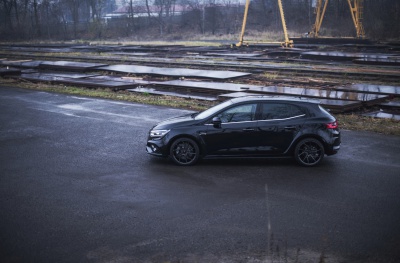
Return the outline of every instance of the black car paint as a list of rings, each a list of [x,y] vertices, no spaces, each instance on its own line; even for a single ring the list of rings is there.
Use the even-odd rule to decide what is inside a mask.
[[[254,97],[250,100],[257,102],[256,120],[251,121],[217,124],[213,123],[213,119],[218,113],[235,106],[243,104],[247,104],[252,101],[244,99],[229,106],[223,109],[206,119],[196,120],[196,113],[169,119],[158,124],[153,129],[164,130],[170,130],[164,137],[155,139],[149,137],[147,146],[156,145],[159,151],[155,152],[147,147],[147,152],[153,155],[167,157],[172,142],[179,138],[185,137],[193,139],[197,143],[200,148],[200,154],[202,158],[228,157],[261,157],[284,156],[292,156],[295,145],[303,138],[316,138],[324,145],[325,153],[328,155],[335,154],[340,147],[340,133],[338,129],[328,131],[324,124],[336,121],[335,118],[328,113],[319,111],[319,104],[315,103],[303,102],[302,99],[292,101],[290,100],[280,100],[279,102],[293,104],[300,107],[304,110],[304,114],[293,118],[278,120],[259,120],[261,103],[268,103],[270,100],[262,98],[258,99]]]

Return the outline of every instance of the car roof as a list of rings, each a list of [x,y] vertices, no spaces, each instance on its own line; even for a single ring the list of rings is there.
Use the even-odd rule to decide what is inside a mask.
[[[309,103],[316,104],[320,104],[320,101],[316,99],[304,98],[305,97],[276,96],[253,95],[252,95],[247,95],[249,96],[245,96],[231,99],[230,101],[233,103],[237,103],[249,101],[272,101],[296,102]]]

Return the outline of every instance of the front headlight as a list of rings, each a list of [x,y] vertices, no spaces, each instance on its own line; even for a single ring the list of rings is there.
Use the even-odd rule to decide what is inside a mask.
[[[151,130],[150,133],[150,137],[153,138],[160,138],[166,135],[170,130]]]

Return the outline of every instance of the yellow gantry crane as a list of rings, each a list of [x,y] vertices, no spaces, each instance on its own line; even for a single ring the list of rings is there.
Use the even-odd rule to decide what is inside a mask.
[[[356,32],[358,38],[365,38],[365,33],[362,22],[363,18],[363,0],[347,0],[349,6]],[[328,4],[328,0],[316,0],[315,12],[316,16],[316,20],[309,35],[316,38],[319,36],[319,32],[323,21]],[[294,45],[293,40],[290,40],[288,35],[282,0],[277,0],[279,8],[284,34],[285,41],[280,44],[284,47],[293,47]],[[244,37],[248,14],[250,0],[246,0],[244,15],[240,37],[239,42],[235,45],[239,47],[243,45],[248,45],[244,41]]]
[[[357,38],[365,38],[365,33],[362,22],[363,18],[363,0],[347,0],[350,10],[352,18],[356,30]],[[310,33],[311,36],[317,38],[319,35],[319,31],[321,27],[322,23],[327,7],[329,0],[317,0],[315,8],[316,20]]]
[[[289,39],[286,24],[283,7],[282,2],[282,0],[277,0],[278,2],[279,9],[282,22],[283,30],[284,32],[285,42],[281,43],[282,46],[287,47],[293,47],[293,41]],[[246,0],[244,15],[242,26],[242,28],[239,42],[235,45],[239,47],[245,44],[244,41],[244,37],[247,20],[249,7],[250,3],[250,0]]]

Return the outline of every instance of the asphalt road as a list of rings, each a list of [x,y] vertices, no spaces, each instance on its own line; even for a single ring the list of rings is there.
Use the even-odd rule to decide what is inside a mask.
[[[320,166],[313,168],[298,167],[291,159],[275,160],[220,160],[204,161],[193,167],[177,167],[167,160],[151,157],[144,152],[148,130],[162,118],[184,114],[182,110],[89,98],[85,98],[5,87],[0,88],[0,261],[5,262],[400,262],[400,137],[386,136],[364,132],[342,131],[342,148],[339,154],[326,158]]]

